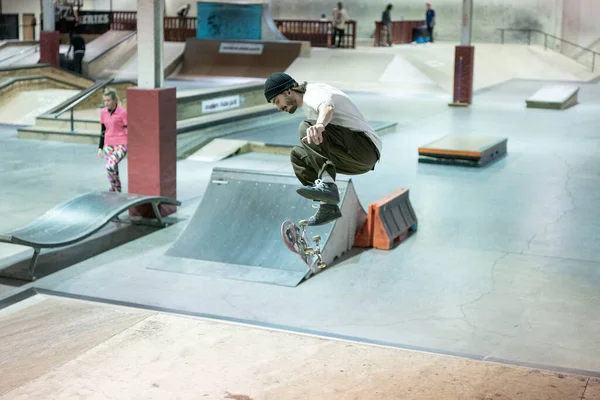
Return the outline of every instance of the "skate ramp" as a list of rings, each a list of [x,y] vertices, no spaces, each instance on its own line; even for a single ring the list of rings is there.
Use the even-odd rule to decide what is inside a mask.
[[[117,80],[131,80],[137,82],[138,74],[138,58],[137,47],[129,58],[123,60],[118,64],[108,66],[100,75],[106,78],[111,77]],[[175,71],[180,65],[183,59],[183,56],[185,44],[180,42],[163,42],[163,64],[164,76],[167,77]]]
[[[297,178],[292,174],[272,173],[215,168],[205,194],[197,210],[186,227],[164,256],[147,267],[155,270],[266,283],[285,286],[295,286],[313,274],[297,254],[290,251],[283,242],[280,230],[283,221],[289,219],[297,222],[314,214],[313,202],[298,195],[295,190],[299,185]],[[351,180],[339,180],[338,185],[340,192],[340,205],[343,217],[332,223],[323,226],[306,228],[309,238],[320,234],[323,257],[327,266],[323,271],[327,270],[336,259],[352,248],[356,232],[366,219],[366,213],[359,202]]]
[[[328,83],[347,91],[356,91],[390,93],[396,95],[409,92],[439,94],[453,94],[455,51],[456,43],[446,43],[440,42],[429,45],[398,45],[391,48],[359,46],[351,51],[333,51],[326,49],[313,49],[310,58],[298,58],[286,72],[292,76],[301,76],[302,80]],[[559,53],[545,50],[543,46],[535,46],[483,43],[476,43],[475,48],[475,72],[473,86],[474,91],[484,90],[514,79],[520,79],[571,82],[586,82],[598,77],[598,68],[594,74],[590,69]]]
[[[261,36],[261,40],[274,41],[274,40],[281,41],[287,41],[288,39],[280,32],[275,23],[272,17],[269,4],[267,3],[262,5]]]
[[[292,41],[259,41],[247,40],[237,41],[188,38],[185,43],[185,49],[181,68],[177,73],[177,78],[208,76],[224,76],[266,78],[274,71],[285,71],[300,55],[302,48],[302,42]]]
[[[133,31],[108,31],[97,38],[86,44],[86,52],[82,62],[83,74],[94,79],[102,77],[105,69],[119,69],[137,52],[137,34]]]
[[[578,102],[579,85],[573,84],[558,84],[556,85],[550,85],[543,87],[526,100],[526,104],[527,108],[551,109],[558,110],[563,110],[575,106]]]
[[[298,127],[304,117],[291,116],[282,120],[277,120],[267,125],[242,128],[233,133],[212,140],[189,157],[190,160],[209,162],[219,161],[230,156],[250,152],[254,152],[289,155],[292,148],[299,143]],[[396,130],[397,123],[382,121],[368,121],[370,125],[379,136]]]

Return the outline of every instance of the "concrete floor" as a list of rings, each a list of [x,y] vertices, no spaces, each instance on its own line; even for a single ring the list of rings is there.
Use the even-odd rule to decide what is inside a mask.
[[[498,84],[482,85],[469,109],[449,108],[450,95],[441,87],[435,90],[428,84],[421,93],[388,91],[381,93],[352,91],[352,96],[368,119],[398,122],[398,132],[384,135],[382,162],[369,174],[353,178],[363,207],[401,186],[410,189],[411,200],[419,219],[419,232],[392,251],[369,250],[360,253],[294,288],[169,273],[145,268],[168,248],[185,225],[185,221],[21,287],[1,287],[0,299],[32,286],[64,295],[112,301],[279,328],[400,347],[516,364],[577,371],[590,375],[600,375],[600,247],[595,239],[600,233],[600,174],[598,116],[600,104],[600,86],[581,82],[580,105],[565,111],[525,109],[525,99],[547,83],[541,80],[513,80]],[[27,223],[51,207],[82,192],[107,188],[102,162],[95,158],[95,146],[16,140],[16,130],[5,126],[0,132],[0,184],[9,190],[0,191],[2,232]],[[508,156],[483,169],[418,164],[417,147],[449,134],[508,136]],[[212,164],[186,160],[178,163],[178,198],[184,202],[177,216],[183,218],[193,215],[214,166],[283,171],[291,171],[287,156],[247,154]],[[121,169],[127,189],[126,161]]]
[[[393,400],[402,399],[429,400],[433,399],[498,400],[516,399],[537,400],[600,400],[600,379],[496,364],[491,363],[324,338],[119,306],[38,295],[0,312],[0,337],[8,350],[0,354],[0,396],[6,400],[38,398],[199,399],[275,400],[326,399],[330,400],[363,399]],[[47,341],[48,334],[61,339]],[[2,363],[3,359],[12,358],[12,363]],[[28,332],[18,336],[14,331]]]

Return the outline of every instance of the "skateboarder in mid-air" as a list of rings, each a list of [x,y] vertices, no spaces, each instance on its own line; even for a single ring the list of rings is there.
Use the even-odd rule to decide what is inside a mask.
[[[344,92],[330,85],[313,83],[299,85],[295,80],[285,73],[273,73],[266,79],[264,90],[266,99],[280,110],[293,114],[299,107],[304,111],[306,118],[299,126],[300,146],[294,146],[291,152],[291,162],[296,175],[303,186],[296,190],[299,194],[309,199],[321,202],[318,211],[308,219],[308,225],[320,225],[328,223],[342,216],[339,206],[340,197],[338,189],[335,183],[336,173],[351,175],[363,174],[373,169],[380,157],[381,149],[381,140],[367,122],[360,111]]]

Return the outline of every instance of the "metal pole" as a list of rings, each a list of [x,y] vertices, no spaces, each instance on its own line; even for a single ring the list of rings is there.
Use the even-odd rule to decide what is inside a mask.
[[[71,131],[74,132],[74,106],[72,106],[70,111],[70,119]]]
[[[463,14],[462,18],[461,39],[461,46],[471,46],[472,30],[473,3],[473,0],[463,0]]]

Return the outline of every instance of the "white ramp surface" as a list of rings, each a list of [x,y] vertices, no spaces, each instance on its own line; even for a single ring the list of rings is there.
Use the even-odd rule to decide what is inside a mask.
[[[574,84],[560,84],[558,85],[549,85],[537,91],[534,95],[527,99],[526,103],[528,108],[560,109],[570,108],[578,103],[578,98],[579,86]]]

